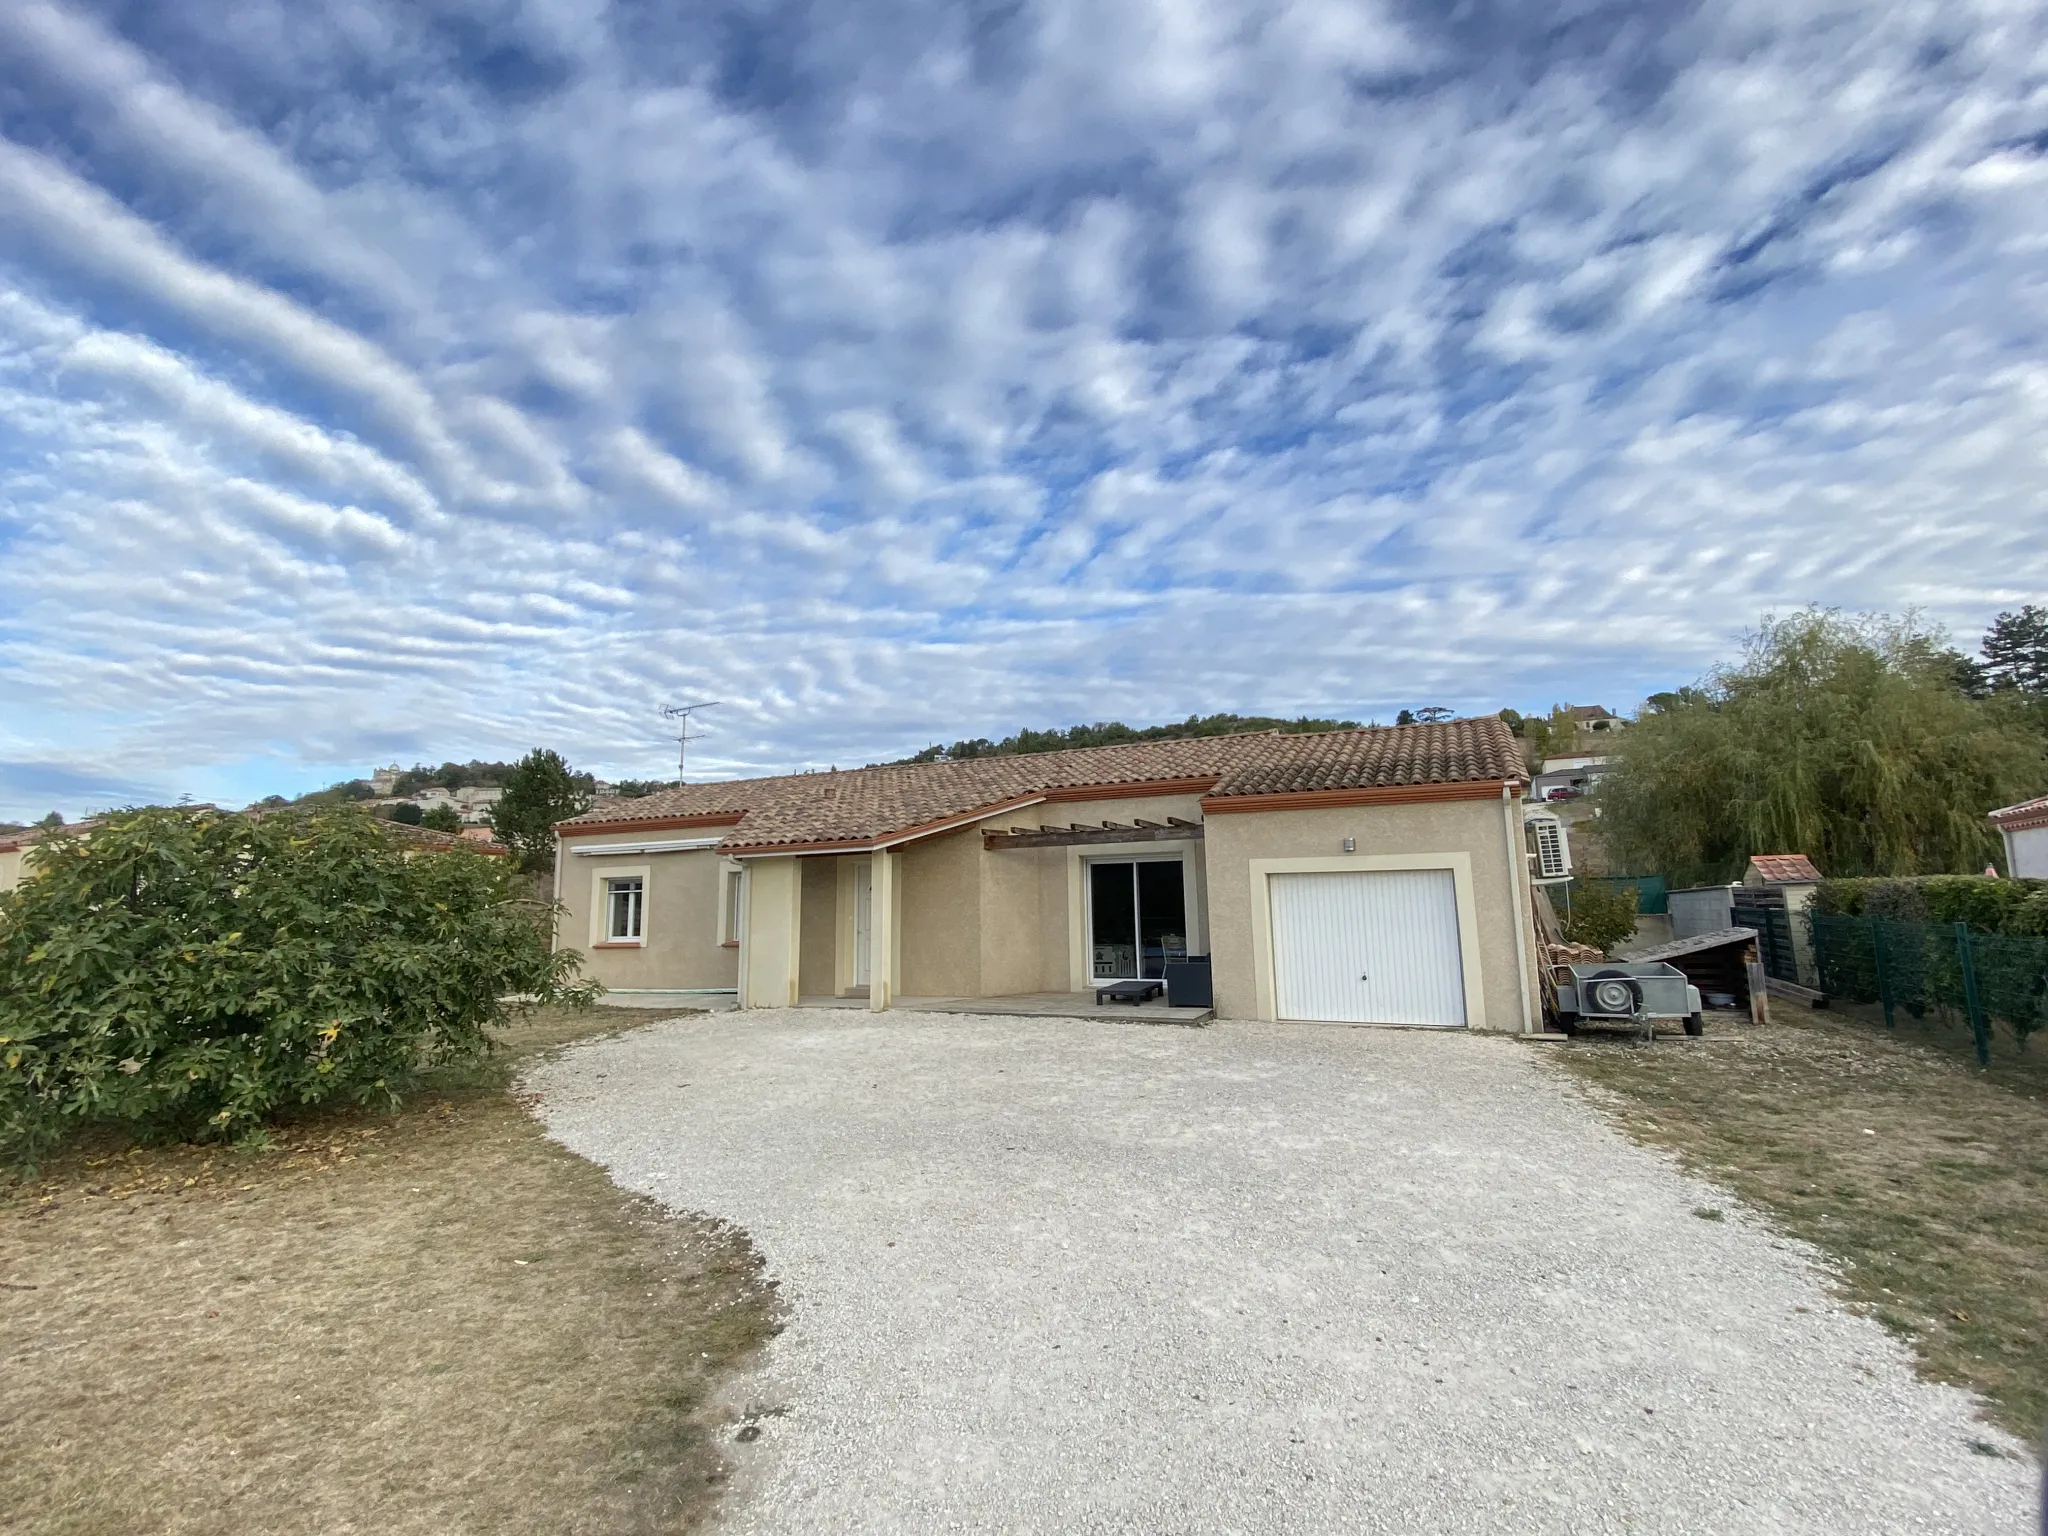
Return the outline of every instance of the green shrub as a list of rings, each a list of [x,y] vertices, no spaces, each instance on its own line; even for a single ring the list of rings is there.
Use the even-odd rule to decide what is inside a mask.
[[[422,851],[356,810],[281,811],[254,818],[198,809],[148,809],[112,814],[85,836],[60,836],[38,845],[30,878],[0,898],[0,1162],[29,1165],[76,1123],[122,1122],[148,1138],[250,1138],[281,1107],[337,1101],[393,1105],[424,1068],[480,1057],[514,993],[549,1001],[588,999],[596,988],[576,980],[577,956],[549,952],[546,908],[518,900],[507,861],[464,849]]]
[[[463,825],[460,815],[452,805],[439,803],[428,808],[421,814],[418,824],[427,829],[459,834]]]
[[[1896,921],[1943,924],[1962,922],[1981,933],[2014,936],[2048,936],[2048,881],[1952,875],[1905,878],[1874,877],[1824,880],[1815,890],[1815,909],[1825,915],[1882,917]]]
[[[1576,881],[1570,886],[1567,897],[1568,912],[1563,925],[1564,936],[1571,942],[1595,947],[1605,953],[1632,935],[1637,925],[1638,893],[1635,887],[1599,881]]]

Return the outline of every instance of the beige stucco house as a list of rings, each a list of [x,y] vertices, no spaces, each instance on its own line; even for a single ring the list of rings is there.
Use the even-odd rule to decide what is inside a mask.
[[[745,1008],[863,997],[876,1010],[916,1001],[1085,992],[1111,981],[1156,978],[1176,958],[1210,956],[1215,1011],[1224,1018],[1418,1024],[1512,1032],[1540,1029],[1520,801],[1525,785],[1518,744],[1497,718],[1314,734],[1264,733],[690,785],[640,799],[606,801],[557,827],[558,945],[584,950],[590,974],[617,992],[734,991]]]
[[[19,831],[0,834],[0,892],[13,891],[32,871],[33,851],[36,845],[52,834],[43,827],[30,827]],[[76,824],[63,830],[77,832],[89,828],[90,822]]]

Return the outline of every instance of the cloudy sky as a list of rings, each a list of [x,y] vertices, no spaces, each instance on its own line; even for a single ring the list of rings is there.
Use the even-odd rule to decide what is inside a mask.
[[[601,0],[235,0],[179,5],[0,0],[0,816],[184,793],[227,801],[311,787],[384,761],[511,755],[542,742],[610,775],[658,775],[672,759],[659,705],[716,698],[695,763],[707,774],[866,761],[963,734],[1220,709],[1390,718],[1402,705],[1614,704],[1696,676],[1767,609],[1920,607],[1971,643],[1996,611],[2048,593],[2048,15],[2036,0],[1711,0],[1697,4],[1421,0],[612,3]]]

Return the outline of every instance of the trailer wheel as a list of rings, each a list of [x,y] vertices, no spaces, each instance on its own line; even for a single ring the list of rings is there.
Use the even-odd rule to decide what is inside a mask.
[[[1683,1027],[1686,1035],[1693,1037],[1704,1036],[1704,1023],[1703,1016],[1699,1013],[1692,1013],[1685,1018]]]

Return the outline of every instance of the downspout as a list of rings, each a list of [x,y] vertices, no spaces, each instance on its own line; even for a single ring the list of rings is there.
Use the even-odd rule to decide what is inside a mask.
[[[753,1007],[749,983],[750,945],[750,916],[752,876],[751,867],[740,860],[741,866],[740,888],[737,896],[740,906],[735,930],[738,940],[736,987],[737,1006],[743,1010]]]
[[[554,953],[560,948],[559,939],[562,873],[564,852],[564,839],[556,829],[551,889],[551,900],[556,910],[551,916],[550,952]]]
[[[1523,1035],[1537,1033],[1530,1009],[1530,981],[1528,954],[1528,936],[1522,900],[1523,872],[1527,864],[1522,854],[1514,810],[1512,782],[1502,781],[1503,823],[1516,945],[1518,998]]]

